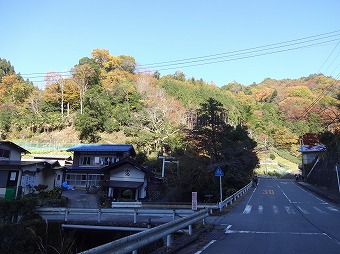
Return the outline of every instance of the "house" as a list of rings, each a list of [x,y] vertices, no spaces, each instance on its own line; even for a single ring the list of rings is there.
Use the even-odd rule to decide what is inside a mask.
[[[54,188],[55,175],[54,168],[60,165],[56,161],[34,160],[28,160],[22,159],[22,153],[26,154],[30,152],[10,141],[0,141],[0,197],[10,200],[15,198],[17,195],[21,194],[25,195],[34,191],[34,187],[40,184],[47,185],[49,190]]]
[[[146,198],[148,194],[154,190],[156,185],[160,183],[154,173],[144,167],[140,165],[134,160],[127,157],[111,165],[106,166],[102,170],[104,173],[103,186],[107,188],[107,193],[109,198],[113,200],[121,200],[124,196],[124,190],[132,190],[132,195],[131,199],[137,200]]]
[[[326,152],[326,146],[323,144],[317,144],[315,145],[301,145],[298,151],[301,152],[302,156],[302,161],[303,165],[314,163],[318,156],[319,156],[325,152]]]
[[[101,169],[108,165],[110,165],[128,156],[135,156],[136,154],[134,149],[132,145],[124,145],[102,144],[80,144],[70,148],[66,151],[73,152],[73,164],[69,166],[65,166],[65,181],[67,181],[70,186],[74,186],[77,188],[87,188],[91,186],[100,186],[100,182],[103,178],[104,174]]]
[[[35,154],[30,157],[32,157],[34,161],[45,161],[49,163],[54,166],[54,168],[53,166],[55,176],[54,183],[54,187],[62,187],[63,178],[64,172],[64,167],[67,165],[72,165],[72,157],[69,155],[61,155],[41,154]]]
[[[93,186],[97,187],[101,186],[106,189],[108,197],[116,200],[122,198],[122,193],[126,190],[130,190],[133,199],[141,199],[147,197],[148,184],[157,182],[155,175],[151,171],[137,163],[136,161],[131,158],[137,155],[132,145],[128,144],[80,144],[66,150],[74,153],[73,160],[73,164],[69,166],[65,166],[65,181],[71,186],[75,186],[75,188],[89,188]]]
[[[302,166],[313,163],[317,158],[318,156],[322,154],[326,151],[326,147],[325,145],[320,143],[320,141],[321,133],[307,133],[300,137],[300,147],[298,151],[301,152],[302,156]]]

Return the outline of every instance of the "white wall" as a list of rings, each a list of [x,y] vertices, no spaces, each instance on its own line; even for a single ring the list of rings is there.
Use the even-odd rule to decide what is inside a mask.
[[[130,165],[124,165],[123,167],[113,170],[110,173],[110,180],[121,181],[141,182],[144,182],[145,174],[145,173],[141,171]]]

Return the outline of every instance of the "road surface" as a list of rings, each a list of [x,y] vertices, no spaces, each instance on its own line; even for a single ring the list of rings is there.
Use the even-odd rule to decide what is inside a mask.
[[[259,253],[264,254],[321,254],[340,254],[340,208],[338,205],[328,202],[305,190],[292,180],[266,179],[261,178],[257,187],[249,192],[242,201],[224,216],[216,217],[213,222],[216,226],[215,230],[201,238],[199,244],[181,251],[180,253],[211,254],[216,254],[220,253],[227,254],[231,253],[240,254],[250,253],[251,254]]]

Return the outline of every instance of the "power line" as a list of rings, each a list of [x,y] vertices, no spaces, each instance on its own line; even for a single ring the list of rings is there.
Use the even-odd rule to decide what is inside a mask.
[[[201,63],[185,65],[181,66],[157,69],[159,71],[170,70],[172,69],[185,68],[197,66],[212,64],[216,64],[217,63],[233,61],[245,59],[257,57],[269,55],[280,53],[295,50],[305,48],[316,46],[320,46],[320,45],[334,41],[336,40],[329,40],[329,41],[302,46],[297,47],[293,48],[279,50],[257,54],[241,56],[233,58],[214,61],[205,62]],[[249,52],[252,53],[254,52]]]
[[[268,55],[305,48],[319,46],[334,42],[339,40],[340,30],[330,32],[297,39],[262,46],[239,50],[216,54],[178,60],[161,62],[137,66],[137,68],[145,68],[147,69],[151,67],[160,71],[183,68],[219,63],[223,62],[234,61]],[[41,77],[42,73],[30,73],[21,75],[29,79],[45,78],[47,75]],[[64,75],[65,73],[69,73],[72,71],[56,72],[61,74],[62,77],[70,77],[70,75]],[[140,72],[152,72],[151,70],[144,70]],[[40,81],[32,81],[36,83]],[[300,45],[302,46],[295,46]]]
[[[321,67],[320,67],[318,72],[320,72],[323,67],[329,59],[334,52],[336,48],[337,48],[340,43],[340,39],[339,41],[328,56],[324,62]]]
[[[326,92],[326,90],[328,90],[327,93],[331,91],[330,89],[335,85],[336,85],[338,81],[334,81],[327,87],[326,87],[322,90],[320,95],[306,108],[302,114],[302,118],[306,116],[312,109],[324,96]],[[340,39],[333,49],[326,59],[322,65],[319,69],[319,73],[323,67],[327,62],[333,54],[340,43]],[[328,66],[325,71],[326,72],[334,62],[337,58],[339,56],[340,52],[339,52]],[[340,64],[338,65],[337,65],[331,74],[332,75],[339,66]],[[338,74],[335,78],[335,80],[338,79],[338,78],[340,74]]]
[[[199,59],[204,60],[208,60],[211,58],[215,59],[215,57],[225,57],[225,55],[229,56],[227,55],[233,54],[232,56],[237,53],[244,52],[249,53],[256,52],[259,50],[258,49],[271,47],[274,46],[285,44],[284,47],[286,47],[290,45],[305,43],[312,41],[324,39],[332,37],[339,36],[340,34],[340,30],[335,31],[312,36],[297,39],[281,42],[255,47],[239,50],[221,53],[203,56],[194,57],[192,58],[188,58],[177,60],[160,62],[142,65],[142,66],[149,67],[155,67],[153,66],[161,67],[165,64],[166,66],[171,65],[173,65],[179,63],[184,63],[191,62],[191,61]],[[315,39],[311,40],[311,38],[315,38],[316,37],[322,37]],[[303,42],[298,42],[298,41],[302,41]],[[273,48],[277,48],[279,47],[275,47]],[[329,35],[332,34],[334,35]],[[265,50],[267,49],[262,49]]]

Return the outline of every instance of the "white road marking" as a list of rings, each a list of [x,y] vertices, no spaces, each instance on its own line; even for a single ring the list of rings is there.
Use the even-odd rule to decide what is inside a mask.
[[[243,214],[249,214],[251,212],[252,206],[250,205],[246,205],[245,210],[244,208]]]
[[[232,233],[249,234],[283,234],[300,235],[326,235],[325,233],[321,233],[303,232],[280,232],[262,231],[257,231],[239,230],[228,230],[228,233]]]
[[[309,214],[310,213],[306,210],[305,210],[299,206],[297,206],[299,210],[305,214]]]
[[[329,204],[320,198],[314,195],[308,191],[304,189],[302,189],[304,188],[300,186],[296,183],[293,183],[297,186],[303,191],[307,193],[315,198],[319,200],[324,204]]]
[[[315,210],[322,214],[323,214],[327,213],[325,212],[320,209],[316,207],[313,207]]]
[[[203,252],[205,250],[211,245],[215,242],[217,241],[215,240],[213,240],[211,241],[200,250],[196,252],[195,253],[195,254],[199,254]]]
[[[228,225],[225,231],[226,234],[230,232],[232,231],[230,230],[229,230],[232,226],[233,225]]]
[[[277,206],[275,205],[273,205],[273,210],[275,214],[279,213],[279,210]]]
[[[278,184],[278,187],[281,191],[285,197],[286,197],[289,202],[289,203],[293,203],[291,201],[285,193],[280,187]]]
[[[262,214],[263,212],[263,206],[259,205],[261,206],[258,206],[258,213]]]
[[[330,206],[325,208],[329,209],[328,210],[336,212],[339,212],[338,209],[337,209],[333,207]]]
[[[289,206],[284,206],[284,207],[288,214],[296,214],[294,209]]]

